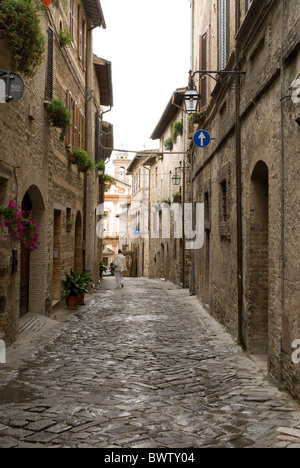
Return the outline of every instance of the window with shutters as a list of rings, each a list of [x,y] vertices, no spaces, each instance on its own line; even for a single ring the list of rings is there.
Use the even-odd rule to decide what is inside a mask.
[[[54,34],[52,29],[50,28],[49,27],[47,33],[48,37],[47,58],[46,76],[45,91],[45,99],[51,101],[53,98],[53,68],[54,38]]]
[[[227,0],[218,0],[218,17],[219,15],[218,21],[219,25],[218,30],[218,54],[219,70],[224,70],[226,66],[227,62],[227,45],[228,41],[227,20]]]
[[[207,46],[208,36],[206,32],[204,35],[200,36],[200,55],[199,60],[200,66],[200,70],[207,70]],[[207,77],[205,76],[200,80],[199,93],[201,96],[201,107],[205,107],[207,104],[208,98]]]
[[[78,19],[77,28],[77,38],[78,56],[79,60],[83,60],[82,59],[83,53],[82,55],[83,49],[83,34],[82,25],[83,27],[82,20],[82,16],[81,7],[79,4],[78,9],[78,16],[77,21]]]
[[[71,35],[74,39],[74,4],[75,4],[74,0],[70,0],[69,20],[69,24],[70,32]]]
[[[66,100],[66,105],[69,112],[71,116],[71,123],[73,120],[73,100],[71,92],[68,90],[67,89]],[[66,145],[72,145],[72,136],[73,134],[71,129],[72,128],[68,129],[66,137]]]

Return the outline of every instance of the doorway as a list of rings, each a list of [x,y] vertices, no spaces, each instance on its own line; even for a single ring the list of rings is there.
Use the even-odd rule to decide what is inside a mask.
[[[24,247],[23,243],[21,243],[20,258],[20,310],[19,312],[21,317],[27,314],[29,310],[29,298],[30,276],[30,253],[29,249]],[[32,212],[32,203],[28,191],[25,195],[21,206],[24,211],[28,212]]]
[[[268,167],[263,161],[259,161],[256,165],[252,174],[251,181],[250,231],[250,254],[249,277],[249,318],[248,322],[249,332],[249,351],[253,354],[268,354],[269,318],[268,310],[269,306],[269,182]]]
[[[79,273],[82,272],[83,266],[83,250],[82,252],[83,246],[83,226],[81,214],[78,210],[78,212],[76,217],[75,228],[75,237],[74,258],[74,269],[78,271]]]

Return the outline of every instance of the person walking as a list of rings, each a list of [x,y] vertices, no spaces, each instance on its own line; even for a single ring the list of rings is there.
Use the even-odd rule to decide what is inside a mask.
[[[118,253],[115,257],[113,264],[115,273],[117,288],[125,287],[124,286],[124,272],[126,268],[126,257],[123,255],[121,250],[119,248]]]

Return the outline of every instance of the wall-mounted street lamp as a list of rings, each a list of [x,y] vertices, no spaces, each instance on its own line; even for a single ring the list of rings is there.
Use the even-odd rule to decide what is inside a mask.
[[[193,114],[197,113],[198,103],[201,98],[200,94],[199,94],[195,88],[188,88],[184,94],[184,98],[185,108],[187,114]]]
[[[177,173],[177,169],[175,173],[176,174],[172,177],[172,181],[173,185],[180,185],[181,181],[181,176]]]
[[[202,79],[206,76],[208,76],[214,80],[219,83],[223,83],[228,76],[238,76],[246,73],[245,72],[237,71],[224,71],[198,70],[193,73],[191,70],[189,73],[189,84],[188,88],[184,94],[184,98],[185,108],[187,114],[195,114],[197,111],[199,100],[201,99],[201,95],[197,91],[194,82],[194,77],[198,74],[200,75],[200,79]]]

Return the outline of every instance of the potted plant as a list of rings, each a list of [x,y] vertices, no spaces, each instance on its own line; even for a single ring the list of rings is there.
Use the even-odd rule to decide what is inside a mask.
[[[100,269],[99,273],[100,275],[100,279],[104,278],[103,277],[103,273],[108,271],[107,265],[106,267],[102,261],[100,263]]]
[[[41,3],[30,0],[2,0],[0,3],[0,28],[1,36],[6,39],[14,61],[15,62],[16,70],[25,76],[32,77],[36,74],[38,68],[44,60],[44,55],[46,47],[46,42],[42,32],[39,16],[39,11],[42,7]]]
[[[72,229],[74,222],[72,219],[67,219],[66,224],[66,230],[67,232],[71,232],[72,230]]]
[[[91,169],[95,166],[93,162],[89,157],[87,152],[81,148],[73,147],[70,151],[69,155],[70,161],[71,163],[75,164],[84,172],[85,172],[89,169]]]
[[[24,246],[31,252],[38,249],[39,244],[39,237],[38,232],[39,224],[33,218],[30,212],[24,211],[16,204],[15,200],[11,200],[7,206],[0,206],[0,232],[2,232],[6,238],[11,238],[15,242],[21,241]]]
[[[76,310],[78,306],[78,299],[80,288],[78,276],[77,272],[73,270],[71,270],[70,274],[66,273],[65,274],[65,280],[63,280],[61,284],[63,289],[65,292],[66,300],[66,304],[69,309],[73,309]]]
[[[197,111],[197,113],[193,114],[191,114],[188,118],[189,121],[195,124],[200,123],[202,118],[204,114],[204,112],[202,111]]]
[[[173,124],[172,131],[172,141],[175,145],[177,142],[177,140],[178,136],[182,136],[183,132],[183,120],[176,122]]]
[[[85,273],[82,273],[78,274],[78,283],[79,287],[78,292],[79,294],[77,299],[78,305],[85,305],[84,298],[85,300],[85,295],[88,291],[89,287],[93,289],[94,289],[94,284],[93,279],[91,274]]]
[[[173,194],[173,202],[176,203],[181,203],[181,196],[182,196],[180,191]]]
[[[105,174],[105,170],[106,168],[104,160],[102,160],[98,162],[95,165],[95,170],[98,174],[99,177],[101,177]]]
[[[169,198],[167,199],[165,199],[161,200],[161,204],[166,204],[171,205],[171,199]]]
[[[68,110],[62,101],[58,99],[54,99],[49,103],[47,105],[47,112],[52,125],[57,128],[61,129],[60,141],[64,141],[64,139],[67,133],[68,128],[70,125],[71,120],[71,116]]]
[[[171,137],[169,138],[166,140],[165,139],[164,145],[166,150],[172,151],[173,149],[173,141]]]
[[[72,36],[68,30],[63,30],[65,31],[60,31],[59,34],[60,43],[61,47],[63,47],[67,48],[71,46],[74,40]]]

